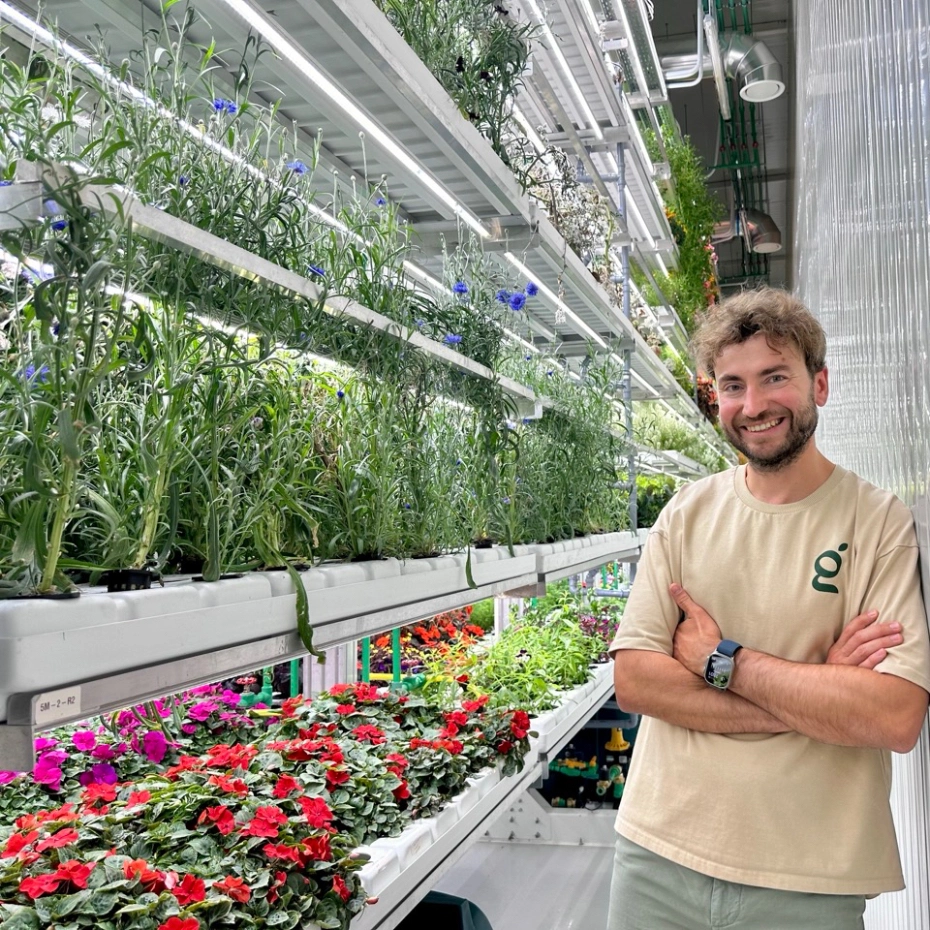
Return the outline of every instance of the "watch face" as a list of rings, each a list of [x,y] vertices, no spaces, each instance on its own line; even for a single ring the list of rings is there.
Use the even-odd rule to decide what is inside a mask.
[[[708,684],[719,689],[724,689],[728,687],[734,666],[733,658],[715,652],[709,656],[705,667],[704,678]]]

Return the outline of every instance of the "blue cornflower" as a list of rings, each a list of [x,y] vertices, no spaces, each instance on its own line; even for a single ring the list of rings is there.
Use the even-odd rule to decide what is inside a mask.
[[[422,328],[425,324],[425,320],[421,319],[415,319],[414,324],[418,329]]]
[[[403,506],[405,510],[410,510],[411,508],[411,504],[407,502],[406,501],[403,505]]]
[[[531,418],[529,417],[522,417],[522,422],[524,426],[529,425],[531,422]]]
[[[343,390],[339,389],[336,393],[337,398],[341,400],[345,397],[345,393]]]
[[[182,187],[186,186],[189,182],[189,177],[184,175],[180,175],[178,179],[178,184]]]
[[[307,270],[307,276],[315,276],[325,278],[325,271],[321,266],[308,265]]]
[[[238,108],[236,104],[232,101],[226,101],[226,106],[225,108],[227,113],[231,114],[235,114]]]
[[[468,295],[469,289],[466,283],[462,281],[456,281],[452,288],[453,293],[462,296]]]
[[[525,289],[527,296],[532,297],[537,295],[539,291],[538,285],[533,282],[527,282]]]
[[[446,334],[444,337],[443,342],[449,345],[456,345],[462,342],[462,336],[457,334]]]
[[[0,187],[2,187],[11,186],[13,182],[10,180],[0,180]]]
[[[457,467],[462,465],[462,461],[460,458],[456,460],[455,464]]]
[[[512,294],[509,301],[510,309],[515,312],[518,312],[522,310],[526,302],[526,295],[521,290]]]
[[[505,505],[509,505],[511,501],[510,496],[502,498],[502,503]]]
[[[68,224],[67,220],[63,219],[58,219],[51,224],[51,228],[56,231],[60,231],[65,229]]]
[[[49,370],[48,366],[43,365],[37,370],[35,366],[31,364],[23,370],[23,378],[27,381],[37,381],[44,384],[48,379]]]
[[[216,112],[220,112],[226,109],[227,101],[221,98],[215,98],[213,101],[213,107]]]
[[[552,371],[554,370],[548,370],[546,373],[547,377],[552,377],[554,372]]]
[[[386,198],[378,196],[375,201],[375,205],[380,207],[386,205]]]
[[[526,361],[530,361],[532,359],[532,355],[530,354],[525,354],[524,356],[524,360]]]
[[[512,296],[511,292],[503,288],[497,291],[495,299],[499,302],[503,304],[508,304]]]
[[[286,164],[286,167],[298,175],[302,175],[308,171],[307,167],[301,160],[295,160]]]

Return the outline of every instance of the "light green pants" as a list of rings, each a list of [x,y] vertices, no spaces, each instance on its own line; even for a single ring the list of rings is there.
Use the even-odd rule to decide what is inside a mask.
[[[738,884],[710,877],[679,865],[618,836],[612,882],[607,930],[863,930],[864,896],[817,894],[785,891]]]

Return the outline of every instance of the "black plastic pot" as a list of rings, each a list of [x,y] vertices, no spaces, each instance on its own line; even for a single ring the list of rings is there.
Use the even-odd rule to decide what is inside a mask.
[[[101,578],[101,582],[106,584],[109,593],[150,589],[153,581],[160,581],[160,573],[142,569],[123,569],[119,570],[111,570],[104,573]]]

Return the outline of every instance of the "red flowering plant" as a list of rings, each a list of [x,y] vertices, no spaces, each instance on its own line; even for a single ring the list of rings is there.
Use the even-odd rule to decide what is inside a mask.
[[[452,646],[458,644],[471,645],[485,635],[485,629],[471,622],[472,607],[470,605],[462,609],[445,612],[430,619],[402,627],[400,631],[401,659],[401,669],[404,674],[417,671],[437,654],[443,654]],[[370,667],[373,673],[390,673],[393,666],[392,635],[388,633],[371,640]]]
[[[269,775],[257,746],[218,746],[207,756],[185,758],[166,772],[123,787],[91,785],[82,790],[79,803],[20,817],[11,827],[0,831],[0,927],[108,927],[114,930],[173,930],[219,926],[264,927],[272,910],[280,927],[310,924],[344,929],[364,905],[365,896],[355,873],[365,859],[352,854],[356,839],[334,826],[335,817],[324,795],[309,796],[301,783],[279,791],[280,776]]]

